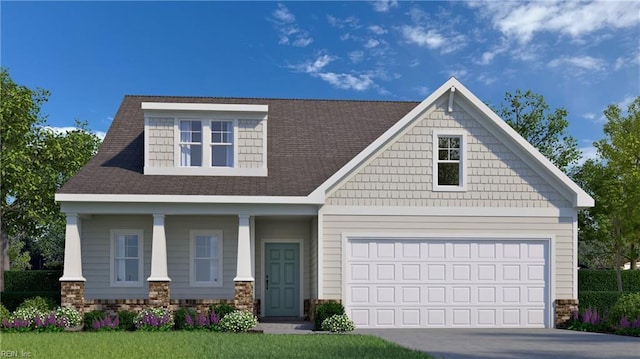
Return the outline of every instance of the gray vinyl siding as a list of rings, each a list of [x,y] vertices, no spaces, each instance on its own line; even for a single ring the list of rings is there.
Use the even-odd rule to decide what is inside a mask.
[[[236,270],[238,221],[237,216],[165,216],[168,273],[170,280],[170,295],[172,299],[234,299],[234,278]],[[81,237],[83,272],[86,279],[84,296],[88,299],[144,299],[148,297],[148,285],[146,280],[150,274],[152,242],[152,215],[144,215],[136,216],[96,215],[81,221]],[[124,229],[143,230],[144,260],[143,287],[110,287],[110,233],[112,229]],[[221,230],[223,234],[223,286],[209,288],[191,287],[189,279],[190,273],[190,230]]]
[[[415,121],[404,134],[393,140],[391,144],[355,171],[353,175],[338,185],[328,196],[326,204],[331,205],[362,206],[466,207],[503,207],[566,208],[572,206],[548,181],[537,173],[514,152],[460,106],[455,104],[451,113],[447,109],[448,96],[443,96],[436,104]],[[447,129],[467,132],[463,165],[466,169],[467,191],[451,192],[433,191],[433,134],[435,130],[444,135]]]
[[[556,252],[551,254],[550,262],[556,264],[552,269],[553,281],[555,281],[555,299],[572,299],[577,297],[577,293],[573,293],[573,278],[575,271],[573,267],[573,220],[569,217],[554,218],[548,217],[468,217],[428,216],[382,216],[360,215],[324,215],[323,262],[324,279],[323,283],[324,299],[342,299],[342,248],[343,234],[351,235],[364,234],[370,235],[378,233],[382,236],[388,234],[426,237],[433,236],[474,236],[488,238],[495,236],[527,236],[544,238],[555,237],[555,241],[552,246]]]
[[[303,273],[301,273],[301,278],[304,286],[303,291],[304,299],[309,298],[311,291],[311,273],[309,269],[311,246],[310,236],[311,226],[311,220],[307,218],[303,219],[289,219],[257,218],[255,234],[256,240],[255,265],[255,289],[256,297],[260,298],[262,293],[264,276],[263,271],[263,251],[265,241],[276,242],[279,240],[303,240],[303,253],[301,253],[303,263]]]

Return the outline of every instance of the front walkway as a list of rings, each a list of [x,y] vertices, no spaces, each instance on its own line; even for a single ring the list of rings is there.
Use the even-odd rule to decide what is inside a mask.
[[[612,358],[621,359],[640,359],[640,338],[554,329],[444,329],[359,329],[354,333],[369,335],[373,335],[409,348],[426,352],[438,358],[451,359],[477,359],[484,358],[507,359],[555,359],[559,358],[568,359]]]
[[[314,325],[312,322],[299,320],[301,321],[273,322],[259,322],[255,330],[262,330],[266,334],[313,334]]]

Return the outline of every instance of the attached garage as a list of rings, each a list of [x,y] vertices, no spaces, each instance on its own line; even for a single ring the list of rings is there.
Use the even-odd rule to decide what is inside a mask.
[[[551,312],[550,273],[550,239],[523,238],[482,238],[346,238],[344,283],[345,309],[358,328],[433,327],[504,327],[537,328],[553,327]]]

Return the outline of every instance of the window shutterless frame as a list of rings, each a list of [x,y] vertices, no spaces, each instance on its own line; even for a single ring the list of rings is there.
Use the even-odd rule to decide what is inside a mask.
[[[455,129],[444,129],[440,130],[434,130],[432,139],[433,143],[432,152],[433,159],[432,170],[433,191],[466,191],[466,169],[467,165],[466,146],[466,132]]]
[[[110,231],[110,284],[114,287],[143,287],[144,244],[143,230],[133,229],[114,229]]]
[[[221,287],[223,284],[223,232],[220,230],[192,230],[190,233],[190,287]]]

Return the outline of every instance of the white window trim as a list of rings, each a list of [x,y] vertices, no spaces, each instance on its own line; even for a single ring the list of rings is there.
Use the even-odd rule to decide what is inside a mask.
[[[440,129],[433,131],[432,145],[432,185],[433,191],[463,192],[467,190],[466,170],[467,166],[467,143],[466,138],[467,134],[465,131],[458,129]],[[451,185],[438,185],[438,138],[442,136],[456,136],[461,137],[460,150],[460,176],[459,181],[460,185],[455,186]]]
[[[209,140],[210,140],[208,144],[209,160],[208,167],[215,169],[224,168],[231,168],[235,169],[238,168],[238,160],[237,156],[238,152],[238,122],[236,119],[224,118],[213,118],[208,120]],[[213,122],[232,122],[232,141],[231,145],[233,150],[233,163],[229,166],[213,166],[211,162],[213,155],[213,150],[214,144],[212,138],[211,139],[212,126],[211,126]]]
[[[223,271],[223,230],[191,230],[190,233],[189,245],[190,251],[189,263],[190,267],[190,287],[222,287],[224,274]],[[218,262],[218,281],[196,281],[195,278],[195,237],[198,235],[212,235],[218,238],[217,244]]]
[[[110,232],[110,283],[111,287],[142,287],[144,282],[143,281],[144,255],[144,231],[139,229],[112,229]],[[116,237],[119,235],[138,235],[138,281],[117,281],[115,273],[116,241]]]
[[[204,164],[205,141],[204,143],[204,121],[200,119],[180,118],[177,122],[177,139],[175,149],[174,149],[177,154],[177,158],[174,159],[174,163],[176,163],[178,167],[183,168],[200,168],[205,165],[198,166],[188,165],[189,166],[182,165],[182,160],[181,147],[183,144],[191,147],[198,144],[201,148],[201,160]],[[182,121],[199,122],[201,125],[200,130],[201,142],[182,142],[180,124]],[[189,131],[193,134],[193,129]]]

